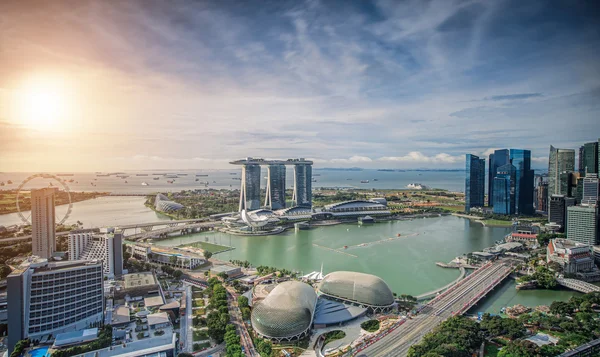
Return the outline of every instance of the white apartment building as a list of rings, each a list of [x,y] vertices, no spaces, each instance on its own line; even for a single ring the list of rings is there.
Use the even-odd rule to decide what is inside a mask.
[[[98,261],[70,261],[50,262],[46,259],[32,256],[7,277],[8,304],[8,347],[9,353],[18,341],[27,338],[34,340],[41,340],[49,335],[82,329],[101,323],[103,319],[104,304],[102,263]]]
[[[68,249],[70,260],[97,260],[102,261],[104,266],[103,271],[105,276],[111,278],[122,275],[123,271],[122,233],[114,228],[101,228],[100,230],[96,229],[71,231],[69,234]]]

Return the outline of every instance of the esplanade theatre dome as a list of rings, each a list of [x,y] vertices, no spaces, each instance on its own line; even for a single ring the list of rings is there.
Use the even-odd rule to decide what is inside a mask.
[[[330,297],[346,300],[349,302],[367,305],[371,307],[387,307],[394,304],[394,296],[388,285],[380,278],[374,275],[356,272],[344,271],[337,271],[326,275],[319,285],[318,289],[320,293]]]
[[[304,337],[310,330],[317,300],[317,295],[313,288],[308,284],[296,281],[287,281],[278,285],[269,293],[265,299],[258,303],[253,308],[251,318],[251,322],[255,331],[262,336],[276,341],[291,340]]]

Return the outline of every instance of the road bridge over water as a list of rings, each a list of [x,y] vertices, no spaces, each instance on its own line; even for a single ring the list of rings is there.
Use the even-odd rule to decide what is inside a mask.
[[[450,283],[442,287],[432,291],[416,296],[417,300],[417,301],[421,301],[433,298],[438,294],[450,288],[456,284],[464,278],[466,274],[466,270],[463,266],[458,269],[460,270],[460,274],[458,278]]]
[[[512,268],[509,263],[502,260],[498,260],[485,265],[438,296],[421,308],[420,313],[411,319],[401,321],[391,330],[380,337],[358,346],[352,356],[368,357],[383,356],[391,357],[406,356],[411,345],[418,343],[424,335],[430,332],[443,321],[453,316],[462,314],[474,305],[490,291],[510,275]]]
[[[579,292],[584,293],[596,292],[600,291],[600,287],[580,280],[567,278],[557,278],[557,283],[563,286]]]
[[[158,238],[165,237],[171,233],[180,232],[184,234],[189,233],[197,232],[207,230],[215,227],[220,224],[217,222],[200,222],[196,223],[192,223],[169,225],[167,227],[158,229],[149,229],[151,230],[142,229],[142,232],[138,233],[137,232],[131,235],[124,236],[129,240],[142,240],[150,238]]]

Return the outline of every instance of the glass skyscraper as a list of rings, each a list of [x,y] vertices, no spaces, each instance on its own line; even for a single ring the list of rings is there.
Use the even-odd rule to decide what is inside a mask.
[[[499,167],[495,175],[493,184],[494,186],[494,206],[493,210],[494,214],[511,215],[515,214],[515,197],[516,175],[516,170],[515,165],[510,164]]]
[[[533,202],[534,178],[534,172],[531,168],[531,150],[510,149],[510,160],[516,171],[515,194],[515,213],[521,215],[534,215]]]
[[[268,166],[267,167],[267,186],[266,191],[265,206],[273,210],[281,209],[286,207],[285,194],[286,166],[282,164],[273,164]]]
[[[510,163],[509,150],[505,149],[500,150],[495,150],[494,153],[489,155],[488,176],[488,206],[493,206],[495,197],[494,192],[494,179],[498,169],[500,167]]]
[[[589,173],[598,173],[599,161],[599,151],[598,142],[592,142],[584,144],[583,157],[584,158],[579,161],[584,165],[580,168],[580,172],[583,176],[586,172]]]
[[[548,176],[548,195],[560,194],[560,182],[559,184],[560,173],[567,172],[571,172],[575,171],[575,150],[571,149],[561,149],[550,146]]]
[[[485,189],[485,159],[480,159],[477,155],[467,154],[466,157],[466,170],[465,193],[465,211],[469,212],[472,207],[484,207]]]
[[[302,164],[294,164],[294,181],[293,200],[296,206],[312,207],[312,165]]]
[[[261,166],[257,164],[242,165],[242,172],[240,196],[240,205],[239,209],[240,211],[244,209],[249,210],[255,210],[260,208],[260,192],[261,170]]]

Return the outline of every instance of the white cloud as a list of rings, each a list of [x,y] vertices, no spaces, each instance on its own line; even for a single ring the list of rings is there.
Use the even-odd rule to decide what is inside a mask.
[[[333,163],[369,163],[373,161],[371,158],[363,156],[353,156],[347,159],[331,159],[330,162]]]
[[[432,156],[427,156],[420,152],[416,151],[411,151],[407,155],[394,157],[382,157],[378,159],[378,161],[387,162],[413,163],[430,164],[453,164],[463,162],[465,159],[463,155],[452,156],[446,153],[440,153],[436,155]]]

